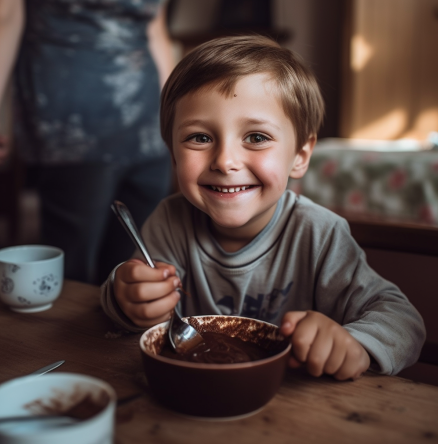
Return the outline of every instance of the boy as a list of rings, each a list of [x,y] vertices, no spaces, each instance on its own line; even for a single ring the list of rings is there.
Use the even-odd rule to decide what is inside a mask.
[[[164,200],[142,228],[143,238],[158,267],[152,270],[137,257],[119,265],[103,287],[102,302],[106,313],[121,326],[131,331],[140,331],[166,320],[177,303],[183,315],[221,314],[239,315],[261,319],[281,326],[282,334],[291,337],[293,355],[290,359],[290,367],[305,365],[312,375],[329,374],[340,380],[355,379],[370,367],[384,374],[394,374],[417,360],[425,337],[424,324],[419,314],[397,287],[383,279],[368,267],[363,252],[351,237],[347,222],[333,213],[286,189],[288,178],[299,179],[306,172],[323,115],[323,102],[315,79],[297,57],[270,40],[260,36],[216,38],[189,53],[174,70],[163,89],[161,105],[161,123],[162,135],[171,153],[181,193]],[[180,297],[177,288],[182,285],[192,297]]]

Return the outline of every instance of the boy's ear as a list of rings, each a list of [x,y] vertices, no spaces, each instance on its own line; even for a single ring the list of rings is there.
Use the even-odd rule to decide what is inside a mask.
[[[288,176],[294,179],[298,179],[304,176],[308,168],[311,156],[317,139],[316,135],[310,136],[307,142],[303,147],[296,155],[292,169]]]

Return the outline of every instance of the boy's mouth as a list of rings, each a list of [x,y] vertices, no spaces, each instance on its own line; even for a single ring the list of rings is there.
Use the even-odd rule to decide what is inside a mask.
[[[210,185],[209,188],[215,191],[222,193],[235,193],[240,191],[244,191],[254,186],[249,185],[243,186],[226,187],[222,187]]]

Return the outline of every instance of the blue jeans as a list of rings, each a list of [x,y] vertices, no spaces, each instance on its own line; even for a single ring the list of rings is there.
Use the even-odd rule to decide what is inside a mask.
[[[169,194],[171,187],[171,167],[169,156],[160,158],[130,166],[122,166],[107,164],[92,164],[39,167],[38,188],[41,204],[41,243],[59,247],[65,251],[65,278],[100,285],[108,276],[111,270],[118,264],[128,259],[134,251],[133,243],[110,208],[111,203],[115,200],[119,200],[126,204],[139,228],[161,200]]]

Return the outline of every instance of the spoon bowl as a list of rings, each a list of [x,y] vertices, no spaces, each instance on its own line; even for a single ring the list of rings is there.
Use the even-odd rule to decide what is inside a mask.
[[[187,352],[194,347],[199,344],[203,342],[203,338],[197,331],[197,330],[182,320],[174,310],[171,317],[169,325],[169,329],[168,334],[170,343],[177,353],[183,354]]]
[[[185,353],[189,350],[204,341],[202,336],[190,325],[184,322],[178,315],[175,310],[173,310],[169,325],[168,334],[170,342],[176,353]],[[111,207],[114,212],[134,243],[145,258],[147,264],[152,268],[156,268],[149,254],[138,229],[126,205],[119,201],[114,201]]]

